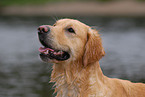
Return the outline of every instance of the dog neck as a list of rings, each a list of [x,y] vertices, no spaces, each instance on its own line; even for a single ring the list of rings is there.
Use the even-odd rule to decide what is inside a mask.
[[[51,77],[51,82],[55,82],[55,87],[56,85],[55,92],[57,92],[57,97],[90,97],[90,96],[92,97],[96,96],[94,97],[102,96],[102,97],[107,93],[103,93],[105,88],[105,84],[107,80],[107,77],[104,76],[101,69],[98,61],[94,63],[89,65],[85,67],[84,68],[81,62],[74,62],[67,64],[55,64],[53,65],[53,69]]]

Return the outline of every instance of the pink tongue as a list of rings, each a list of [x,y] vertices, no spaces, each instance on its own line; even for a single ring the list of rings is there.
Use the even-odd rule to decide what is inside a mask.
[[[44,52],[48,50],[53,51],[55,50],[48,48],[44,47],[40,47],[39,50],[39,52],[43,53]]]

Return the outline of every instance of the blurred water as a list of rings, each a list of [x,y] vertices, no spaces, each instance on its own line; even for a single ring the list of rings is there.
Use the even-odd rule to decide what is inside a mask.
[[[37,36],[37,26],[44,24],[52,24],[56,21],[51,18],[45,17],[0,17],[0,75],[0,97],[51,97],[53,91],[52,84],[49,84],[51,68],[52,65],[44,63],[40,60],[38,54],[39,54],[38,49],[40,46]],[[124,79],[128,79],[132,81],[138,81],[145,82],[145,44],[145,19],[135,18],[107,18],[87,17],[82,18],[77,18],[88,25],[97,26],[96,30],[100,30],[100,34],[102,35],[103,41],[103,45],[106,52],[106,56],[100,61],[104,74],[110,77],[115,77]]]

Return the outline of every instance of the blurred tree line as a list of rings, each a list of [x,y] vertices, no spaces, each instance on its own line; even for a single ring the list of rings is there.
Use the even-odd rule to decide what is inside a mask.
[[[39,5],[52,2],[60,2],[65,1],[69,2],[76,1],[83,1],[81,2],[86,1],[93,1],[104,2],[117,1],[134,1],[145,2],[145,0],[0,0],[0,5],[3,6],[16,5]]]

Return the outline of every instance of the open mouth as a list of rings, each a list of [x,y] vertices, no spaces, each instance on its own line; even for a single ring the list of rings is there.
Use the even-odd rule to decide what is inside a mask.
[[[69,59],[70,57],[69,53],[66,52],[62,50],[56,50],[51,48],[45,47],[41,47],[40,46],[39,51],[41,54],[39,55],[47,57],[50,59],[55,59],[59,61],[63,61]]]

